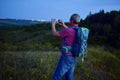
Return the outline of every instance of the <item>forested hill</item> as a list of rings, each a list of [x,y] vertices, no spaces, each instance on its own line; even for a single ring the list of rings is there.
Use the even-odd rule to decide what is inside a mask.
[[[27,26],[19,27],[0,27],[0,50],[4,51],[8,51],[29,50],[52,50],[58,50],[60,45],[60,38],[58,39],[52,36],[51,33],[51,24],[47,23],[45,25],[45,23],[43,24],[36,24]],[[114,48],[119,49],[120,49],[120,11],[116,11],[106,12],[105,14],[104,10],[102,10],[98,13],[92,14],[90,13],[86,18],[86,19],[81,21],[80,26],[84,26],[89,28],[90,30],[89,41],[87,42],[91,45],[100,45]],[[59,29],[61,28],[58,24],[57,27],[57,29]],[[69,23],[68,24],[69,26]]]
[[[89,41],[91,41],[88,43],[97,44],[95,43],[99,44],[111,46],[116,48],[120,49],[120,41],[119,43],[120,39],[120,11],[116,11],[106,12],[105,14],[104,10],[102,10],[98,13],[92,14],[91,13],[87,16],[85,20],[82,21],[81,25],[84,26],[88,27],[90,30],[90,39]]]

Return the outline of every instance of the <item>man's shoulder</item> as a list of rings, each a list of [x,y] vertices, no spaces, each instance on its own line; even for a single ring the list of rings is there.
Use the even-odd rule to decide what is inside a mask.
[[[72,28],[70,27],[66,28],[65,28],[60,31],[65,31],[72,30]]]
[[[67,27],[69,28],[65,28],[61,30],[59,31],[61,32],[73,32],[74,30],[74,28],[72,27]]]
[[[71,27],[67,28],[63,30],[70,32],[73,32],[75,30]]]

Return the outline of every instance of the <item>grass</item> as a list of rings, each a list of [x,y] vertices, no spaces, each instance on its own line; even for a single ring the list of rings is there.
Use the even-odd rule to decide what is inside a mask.
[[[8,52],[2,53],[1,59],[2,58],[4,58],[0,60],[2,60],[1,72],[2,70],[1,75],[2,73],[1,78],[1,80],[5,79],[10,80],[15,80],[13,79],[22,80],[49,80],[55,67],[55,63],[56,65],[58,58],[58,54],[59,56],[58,52],[37,52],[39,51],[33,52],[29,52],[30,51],[26,52]]]
[[[107,51],[105,51],[103,47],[94,47],[90,46],[88,50],[88,54],[86,59],[85,62],[82,63],[81,61],[78,61],[78,66],[77,64],[76,71],[77,75],[76,76],[76,80],[118,80],[120,79],[119,74],[120,76],[120,67],[119,69],[120,63],[120,59],[111,53]],[[81,77],[78,77],[79,74]]]
[[[20,51],[18,52],[1,52],[0,61],[0,80],[51,80],[52,76],[53,73],[58,61],[60,56],[60,52],[56,51],[57,52],[49,51],[26,51],[24,52]],[[96,47],[90,46],[88,49],[88,53],[86,58],[84,62],[83,63],[79,57],[78,62],[76,66],[75,73],[75,80],[120,80],[120,59],[111,53],[107,51],[103,50],[105,49],[101,47]]]

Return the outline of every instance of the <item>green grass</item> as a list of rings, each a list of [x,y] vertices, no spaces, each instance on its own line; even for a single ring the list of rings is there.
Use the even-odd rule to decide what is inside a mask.
[[[2,53],[1,58],[2,62],[1,63],[1,72],[2,70],[1,75],[2,73],[1,78],[1,80],[5,79],[10,80],[15,80],[13,79],[22,80],[49,80],[51,76],[57,62],[59,55],[58,57],[59,53],[57,52],[37,52],[39,51],[33,52],[29,52],[30,51],[26,52],[6,52]]]
[[[58,61],[60,56],[60,52],[46,51],[28,51],[24,52],[20,51],[22,52],[1,52],[0,61],[0,80],[51,80],[52,76],[53,73]],[[111,53],[107,51],[106,51],[101,47],[94,47],[90,46],[88,49],[88,53],[86,58],[84,62],[83,63],[79,57],[78,62],[76,66],[75,73],[75,80],[120,80],[120,59]]]
[[[78,66],[77,64],[76,71],[77,75],[76,76],[76,80],[118,80],[120,79],[119,74],[120,76],[120,67],[119,69],[120,63],[120,59],[111,53],[107,51],[105,51],[103,47],[94,47],[90,46],[88,49],[88,54],[86,59],[85,62],[82,63],[81,61],[78,61]],[[79,74],[81,77],[78,77]]]

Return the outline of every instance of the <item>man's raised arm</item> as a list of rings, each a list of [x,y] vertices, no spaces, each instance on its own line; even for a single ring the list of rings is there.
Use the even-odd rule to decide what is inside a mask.
[[[53,19],[51,20],[52,24],[52,33],[55,37],[56,36],[60,37],[60,35],[58,31],[56,29],[56,19]],[[60,24],[63,28],[68,28],[64,23],[62,20]]]
[[[55,28],[56,23],[56,19],[52,19],[51,22],[52,20],[52,34],[55,36],[60,36],[59,32],[57,31],[56,30],[56,26]]]

